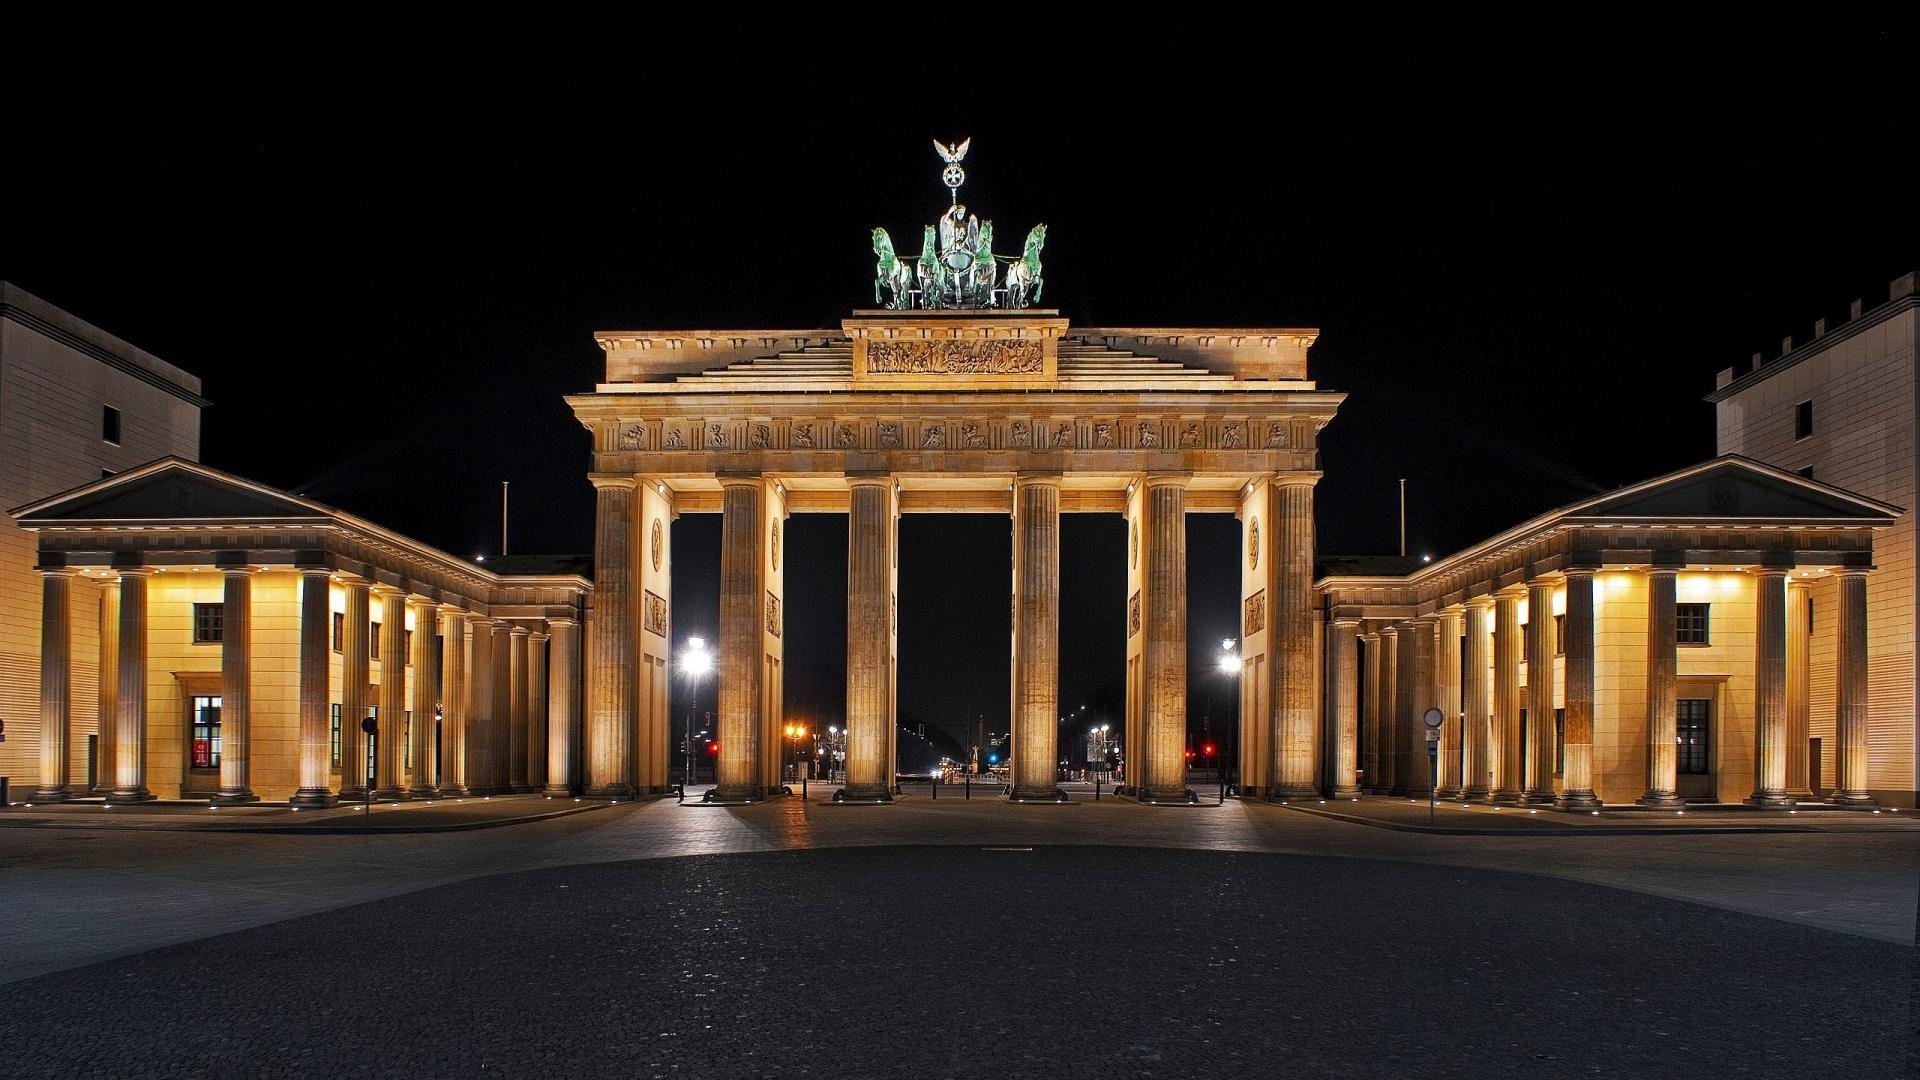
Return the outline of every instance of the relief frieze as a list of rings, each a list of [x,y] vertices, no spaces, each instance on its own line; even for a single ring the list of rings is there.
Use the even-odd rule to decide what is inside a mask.
[[[1245,616],[1243,636],[1251,636],[1264,630],[1266,623],[1266,606],[1264,589],[1245,600]]]
[[[835,439],[835,447],[842,449],[849,449],[856,448],[858,444],[858,437],[855,425],[848,423],[841,423],[836,426]]]
[[[1135,591],[1129,599],[1128,637],[1131,638],[1139,633],[1141,628],[1141,600],[1139,591]]]
[[[618,449],[625,451],[645,449],[646,443],[646,427],[642,424],[634,423],[621,426],[617,442]]]
[[[881,422],[878,427],[879,441],[881,449],[896,449],[900,447],[900,429],[898,423],[888,422]]]
[[[1041,374],[1043,370],[1042,345],[1037,339],[958,339],[954,340],[877,340],[868,342],[866,368],[867,374]]]
[[[765,630],[768,635],[777,638],[781,636],[781,602],[779,597],[771,592],[767,592],[767,598],[765,624]]]
[[[1012,446],[1022,448],[1030,448],[1032,444],[1032,429],[1030,423],[1025,420],[1016,419],[1011,422],[1009,439]]]
[[[791,429],[791,444],[797,448],[813,448],[814,444],[813,427],[811,423],[794,423]]]
[[[663,637],[668,635],[667,603],[665,599],[650,590],[645,590],[643,603],[644,625],[647,632]]]
[[[940,425],[930,425],[922,431],[921,444],[921,449],[944,449],[946,445],[945,428]]]
[[[763,423],[756,423],[750,426],[749,437],[749,449],[767,449],[771,442],[771,426]]]

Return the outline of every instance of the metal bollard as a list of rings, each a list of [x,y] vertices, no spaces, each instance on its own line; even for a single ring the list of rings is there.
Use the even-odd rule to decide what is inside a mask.
[[[930,778],[930,786],[932,793],[932,799],[937,801],[939,779],[937,773]]]
[[[966,775],[964,793],[964,798],[970,801],[971,775],[970,773]]]
[[[1095,799],[1096,802],[1100,800],[1101,796],[1101,790],[1102,782],[1101,778],[1096,778]]]

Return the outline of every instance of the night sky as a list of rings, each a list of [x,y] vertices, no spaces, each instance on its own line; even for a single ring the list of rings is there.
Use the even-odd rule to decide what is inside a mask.
[[[1891,277],[1920,267],[1909,166],[1912,93],[1899,43],[1858,31],[1790,72],[1776,53],[1802,41],[1599,41],[1583,56],[1376,50],[1307,68],[1121,51],[1052,54],[1042,75],[1017,58],[969,67],[972,93],[914,92],[910,66],[873,70],[849,55],[784,49],[639,64],[633,77],[551,87],[443,84],[430,95],[383,85],[338,95],[257,60],[245,93],[177,97],[163,81],[93,106],[40,101],[10,118],[0,275],[204,379],[203,461],[352,511],[463,556],[497,551],[499,481],[512,481],[514,554],[591,550],[588,439],[560,398],[592,387],[601,369],[595,329],[830,326],[872,297],[868,229],[881,224],[908,245],[946,202],[929,138],[973,137],[963,201],[1010,237],[1046,221],[1045,300],[1081,326],[1319,326],[1312,377],[1351,396],[1325,434],[1318,511],[1321,554],[1391,553],[1396,543],[1396,478],[1408,479],[1409,551],[1439,556],[1558,505],[1709,457],[1713,372],[1844,318],[1850,299],[1879,302]],[[934,514],[902,523],[902,720],[955,726],[970,713],[1005,727],[1009,519]],[[1124,528],[1117,516],[1080,515],[1065,522],[1062,707],[1118,717],[1123,659]],[[788,527],[788,701],[821,724],[837,720],[844,693],[845,518],[796,515]],[[1238,524],[1223,514],[1190,519],[1194,717],[1228,712],[1206,656],[1234,631]],[[712,634],[717,607],[718,517],[688,516],[675,525],[675,635]]]

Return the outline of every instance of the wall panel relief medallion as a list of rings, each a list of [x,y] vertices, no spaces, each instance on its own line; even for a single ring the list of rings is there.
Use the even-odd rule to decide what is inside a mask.
[[[867,345],[866,372],[879,375],[966,374],[1042,374],[1044,365],[1041,341],[1030,339],[875,340]]]
[[[657,517],[652,522],[650,533],[650,550],[652,567],[657,572],[661,570],[663,559],[663,549],[664,531],[661,519]]]
[[[780,566],[780,552],[781,530],[780,522],[777,518],[773,521],[771,531],[770,552],[772,569],[777,571]]]
[[[1142,622],[1140,593],[1136,590],[1129,599],[1128,632],[1129,639],[1135,636],[1140,632]]]
[[[670,450],[683,450],[687,447],[684,430],[676,425],[668,429],[665,438],[665,449]]]
[[[1074,444],[1073,426],[1072,422],[1060,422],[1055,430],[1052,445],[1056,448],[1062,448],[1071,449]]]
[[[709,448],[724,449],[730,447],[730,437],[724,425],[719,423],[710,423],[707,429],[706,444]]]
[[[1142,448],[1159,448],[1162,442],[1161,436],[1154,423],[1147,421],[1142,421],[1138,423],[1137,434],[1137,445]]]
[[[1114,448],[1114,425],[1110,422],[1102,422],[1096,424],[1094,428],[1094,445],[1098,448]]]
[[[939,425],[930,425],[922,431],[921,446],[924,449],[943,449],[946,445],[945,427]]]
[[[635,423],[622,426],[619,432],[617,445],[620,450],[636,450],[643,449],[646,445],[646,427],[642,424]]]
[[[766,633],[776,638],[781,636],[781,608],[780,597],[768,591],[767,598],[765,625]]]
[[[879,445],[883,449],[896,449],[900,447],[900,432],[898,423],[882,422],[878,426]]]
[[[1028,421],[1015,419],[1010,424],[1010,444],[1015,447],[1032,447],[1032,428]]]
[[[851,449],[858,446],[858,437],[857,430],[852,423],[842,423],[837,426],[835,436],[835,444],[838,449]]]
[[[1179,447],[1184,448],[1200,448],[1204,442],[1202,426],[1199,422],[1190,422],[1183,429],[1179,437]]]
[[[791,442],[794,447],[801,448],[814,448],[813,426],[809,423],[794,423],[791,429]]]
[[[1239,422],[1232,422],[1225,425],[1222,430],[1221,447],[1229,449],[1238,449],[1244,447],[1244,425]]]
[[[1266,622],[1266,607],[1264,589],[1245,600],[1245,621],[1243,636],[1251,636],[1264,630]]]
[[[749,434],[749,449],[768,449],[771,442],[771,429],[769,424],[756,423],[751,426]]]
[[[978,449],[987,448],[989,441],[987,430],[984,425],[969,422],[962,425],[962,436],[965,446],[970,449]]]
[[[1288,440],[1285,423],[1277,421],[1268,422],[1265,443],[1266,448],[1287,448]]]
[[[647,632],[663,637],[668,635],[668,611],[666,599],[647,589],[644,593],[644,627]]]
[[[1257,570],[1259,562],[1260,534],[1260,525],[1258,516],[1254,516],[1249,520],[1248,537],[1248,562],[1250,571]]]

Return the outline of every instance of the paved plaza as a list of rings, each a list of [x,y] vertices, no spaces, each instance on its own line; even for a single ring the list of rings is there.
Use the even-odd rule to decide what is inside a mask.
[[[1,1030],[15,1075],[209,1075],[244,1059],[248,1075],[375,1075],[892,1076],[1486,1075],[1689,1076],[1708,1061],[1729,1076],[1814,1069],[1865,1077],[1910,1075],[1915,1047],[1915,911],[1920,902],[1920,824],[1903,815],[1705,813],[1668,835],[1643,814],[1588,818],[1453,807],[1435,815],[1447,831],[1420,831],[1428,808],[1393,799],[1300,808],[1238,803],[1155,809],[1112,798],[1055,806],[912,796],[891,807],[840,806],[815,798],[727,808],[656,802],[575,805],[528,797],[374,810],[387,821],[500,827],[337,834],[351,810],[309,816],[310,835],[237,831],[245,814],[161,808],[89,825],[98,807],[0,815]],[[265,807],[248,813],[263,827],[289,815]]]

